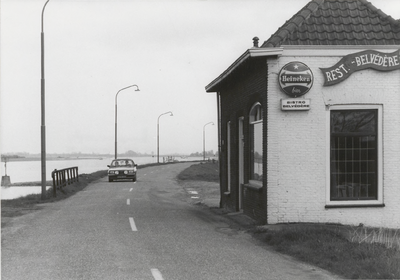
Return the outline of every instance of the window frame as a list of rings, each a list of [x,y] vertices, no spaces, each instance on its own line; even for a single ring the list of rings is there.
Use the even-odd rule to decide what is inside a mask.
[[[383,206],[383,151],[382,147],[383,137],[383,107],[379,104],[351,104],[347,105],[331,105],[327,111],[326,109],[326,207],[354,207]],[[377,166],[377,199],[367,200],[331,200],[331,112],[338,110],[377,110],[377,130],[376,134],[377,138],[377,158],[376,162]]]
[[[249,132],[250,140],[250,154],[249,152],[250,159],[250,163],[248,173],[249,171],[249,178],[248,182],[252,185],[256,186],[257,187],[262,187],[263,185],[263,179],[261,180],[257,180],[253,179],[253,174],[252,174],[254,167],[254,160],[253,162],[254,157],[252,149],[254,144],[252,143],[254,138],[254,125],[257,124],[261,123],[262,127],[261,141],[262,153],[262,162],[263,160],[264,155],[263,146],[263,135],[264,131],[263,126],[263,114],[264,110],[263,107],[260,102],[255,102],[257,103],[254,103],[249,112],[249,124],[250,134]],[[254,111],[258,106],[261,110],[258,112],[254,113]],[[260,119],[255,119],[256,114],[259,118]],[[262,175],[264,179],[264,174],[262,174]]]

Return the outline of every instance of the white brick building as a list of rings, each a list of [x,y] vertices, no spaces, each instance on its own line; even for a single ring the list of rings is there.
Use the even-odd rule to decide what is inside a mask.
[[[400,228],[400,120],[398,110],[400,106],[400,76],[399,71],[382,72],[371,69],[356,72],[343,82],[329,87],[323,87],[324,80],[323,73],[319,68],[327,68],[337,63],[342,57],[366,50],[366,46],[359,48],[344,49],[312,48],[300,50],[285,48],[280,58],[268,58],[268,80],[277,80],[280,69],[289,62],[300,61],[310,67],[314,75],[313,87],[302,97],[310,99],[310,111],[281,111],[280,100],[287,98],[277,83],[270,83],[268,87],[269,100],[267,109],[268,115],[268,161],[277,165],[267,170],[268,184],[268,223],[305,222],[326,222],[358,225],[360,223],[371,226]],[[330,196],[331,180],[330,160],[331,140],[330,111],[338,108],[343,110],[364,109],[378,109],[378,138],[379,148],[377,157],[377,182],[378,193],[376,199],[364,200],[362,196],[352,200],[348,193],[350,185],[346,186],[346,200],[333,200]],[[377,49],[374,45],[371,49],[392,54],[397,49],[390,47]]]
[[[221,190],[221,206],[234,211],[242,210],[251,217],[270,224],[299,222],[334,223],[379,227],[400,228],[400,23],[378,10],[367,1],[333,0],[314,0],[302,9],[259,48],[258,37],[254,39],[254,47],[248,50],[223,73],[206,87],[207,92],[217,92],[219,107]],[[300,103],[304,107],[294,107]]]

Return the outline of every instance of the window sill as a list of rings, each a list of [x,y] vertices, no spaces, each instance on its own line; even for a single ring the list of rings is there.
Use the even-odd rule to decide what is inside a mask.
[[[332,208],[358,208],[375,207],[385,207],[385,204],[383,203],[381,204],[343,204],[325,205],[326,210],[327,209]]]
[[[261,183],[255,183],[255,184],[251,182],[248,183],[243,185],[245,189],[246,188],[257,192],[262,192],[263,187]]]

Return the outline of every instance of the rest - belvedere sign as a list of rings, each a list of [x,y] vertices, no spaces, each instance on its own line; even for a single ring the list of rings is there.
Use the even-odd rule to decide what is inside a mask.
[[[400,49],[392,53],[385,53],[377,51],[371,50],[367,50],[360,52],[356,53],[345,56],[336,64],[329,68],[320,68],[324,75],[325,81],[323,86],[328,86],[337,84],[343,81],[349,77],[354,72],[366,69],[374,69],[380,71],[392,71],[400,68]]]

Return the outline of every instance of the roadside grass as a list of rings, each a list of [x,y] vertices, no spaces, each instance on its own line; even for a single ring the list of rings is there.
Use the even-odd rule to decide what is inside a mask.
[[[219,164],[216,162],[209,161],[211,162],[203,162],[196,164],[194,164],[182,171],[177,177],[180,180],[193,180],[200,181],[215,182],[219,182]]]
[[[53,197],[53,189],[52,187],[47,190],[44,199],[41,198],[41,194],[32,194],[14,199],[8,200],[1,200],[1,218],[19,216],[25,214],[27,211],[40,209],[40,204],[45,203],[57,201],[64,199],[70,196],[83,189],[90,183],[108,175],[106,170],[103,170],[95,172],[88,174],[80,174],[78,177],[79,181],[57,190],[57,194],[56,197]],[[22,184],[25,186],[36,185],[36,186],[41,184],[41,182],[32,182],[30,183]],[[52,182],[48,181],[46,185],[52,185]],[[2,218],[2,227],[4,224]]]
[[[393,230],[382,228],[375,228],[357,227],[351,229],[349,233],[349,237],[350,241],[354,242],[363,243],[379,243],[385,245],[385,247],[400,250],[400,229]],[[400,266],[400,261],[399,264]]]
[[[368,242],[367,236],[380,234],[386,236],[386,240],[391,239],[390,244],[398,244],[400,240],[399,236],[396,230],[354,228],[349,226],[340,226],[312,224],[290,224],[278,226],[278,229],[268,230],[262,226],[255,229],[255,236],[262,240],[279,252],[292,256],[304,262],[312,264],[332,272],[347,279],[400,279],[400,252],[399,247],[394,246],[388,247],[376,239],[372,242]]]

